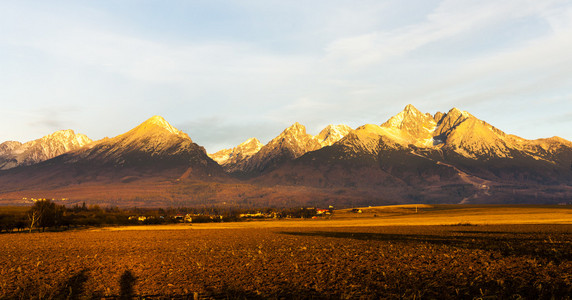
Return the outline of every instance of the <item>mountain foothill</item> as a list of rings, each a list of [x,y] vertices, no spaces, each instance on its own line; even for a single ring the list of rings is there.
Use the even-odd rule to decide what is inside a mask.
[[[554,204],[565,202],[572,198],[572,143],[559,137],[531,140],[508,134],[465,111],[454,108],[445,113],[438,112],[433,115],[422,112],[408,104],[405,109],[381,124],[366,124],[354,129],[346,125],[329,125],[315,136],[308,133],[303,125],[295,123],[266,144],[253,137],[233,148],[208,153],[185,133],[172,126],[162,117],[154,116],[126,133],[114,137],[93,141],[86,136],[70,130],[59,131],[36,140],[25,143],[10,141],[0,144],[0,204],[25,204],[41,197],[69,203],[87,202],[102,205],[152,207],[165,206],[281,207],[306,205],[313,206],[342,206],[420,203],[511,204],[517,203]]]

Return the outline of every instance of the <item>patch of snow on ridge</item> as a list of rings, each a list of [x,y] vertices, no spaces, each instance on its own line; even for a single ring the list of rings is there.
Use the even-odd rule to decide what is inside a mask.
[[[353,129],[346,125],[342,124],[340,125],[329,125],[324,128],[315,138],[317,138],[319,142],[322,146],[329,146],[335,143],[340,140],[348,134]]]

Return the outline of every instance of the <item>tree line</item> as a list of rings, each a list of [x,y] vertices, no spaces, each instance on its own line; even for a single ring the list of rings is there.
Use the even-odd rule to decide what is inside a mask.
[[[47,199],[36,201],[33,206],[26,210],[19,210],[7,213],[0,214],[0,232],[27,231],[46,231],[46,229],[51,229],[58,230],[81,226],[95,226],[107,224],[129,224],[129,220],[125,213],[114,209],[109,210],[103,209],[96,205],[87,207],[85,203],[68,208],[63,205],[59,205]]]
[[[284,208],[280,209],[272,208],[246,209],[208,207],[192,208],[187,207],[150,209],[146,208],[127,208],[109,207],[103,208],[97,205],[77,204],[71,207],[59,205],[48,199],[37,200],[29,209],[18,210],[11,212],[0,213],[0,232],[29,231],[62,230],[87,226],[120,225],[144,225],[177,223],[187,221],[180,216],[191,215],[193,223],[218,222],[231,222],[244,221],[241,215],[248,213],[262,212],[267,215],[271,215],[277,218],[308,218],[316,215],[316,208]]]

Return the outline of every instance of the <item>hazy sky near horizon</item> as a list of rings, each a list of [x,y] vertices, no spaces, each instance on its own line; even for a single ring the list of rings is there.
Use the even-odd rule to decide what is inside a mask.
[[[572,141],[572,0],[462,0],[282,1],[264,0],[242,1],[137,1],[133,0],[115,1],[0,1],[0,142],[10,140],[29,141],[62,129],[73,129],[94,139],[122,134],[154,115],[160,115],[210,152],[234,146],[251,137],[258,137],[264,144],[294,122],[304,123],[309,133],[316,134],[328,124],[347,124],[354,128],[367,123],[381,124],[411,103],[423,112],[446,111],[453,107],[465,110],[506,132],[531,139],[557,135]]]

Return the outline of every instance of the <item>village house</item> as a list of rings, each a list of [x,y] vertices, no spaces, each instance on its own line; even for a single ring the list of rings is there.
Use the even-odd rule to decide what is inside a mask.
[[[173,218],[175,221],[183,223],[185,219],[185,215],[181,214],[175,214],[177,215],[173,216]]]

